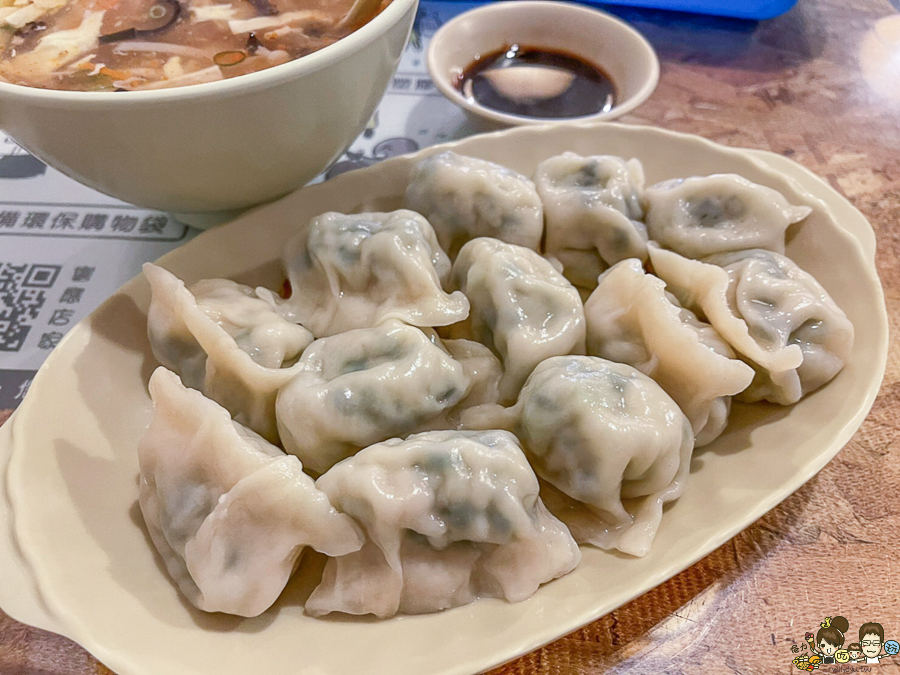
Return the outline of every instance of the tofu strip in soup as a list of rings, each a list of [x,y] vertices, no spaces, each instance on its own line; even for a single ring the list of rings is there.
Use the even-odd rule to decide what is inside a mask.
[[[0,77],[12,83],[48,89],[83,91],[122,91],[163,88],[210,82],[263,70],[315,52],[343,38],[377,14],[389,1],[333,0],[0,0]]]

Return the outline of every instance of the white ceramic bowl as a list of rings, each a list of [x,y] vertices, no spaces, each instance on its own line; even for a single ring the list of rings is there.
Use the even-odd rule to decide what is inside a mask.
[[[137,205],[180,213],[236,210],[273,199],[303,185],[333,162],[362,130],[376,108],[398,64],[412,25],[419,0],[394,0],[384,11],[357,31],[313,54],[260,72],[221,81],[161,90],[112,93],[57,91],[0,83],[0,127],[31,153],[67,175],[99,191]]]
[[[437,88],[450,100],[475,115],[507,125],[538,124],[553,120],[512,115],[487,108],[467,99],[457,88],[458,79],[465,69],[482,56],[516,44],[566,52],[598,66],[610,76],[617,90],[617,103],[611,110],[565,121],[610,120],[631,111],[649,98],[655,89],[659,78],[659,62],[654,50],[643,36],[624,22],[606,13],[579,5],[555,1],[521,1],[494,3],[463,13],[443,26],[432,37],[427,56],[428,69]]]

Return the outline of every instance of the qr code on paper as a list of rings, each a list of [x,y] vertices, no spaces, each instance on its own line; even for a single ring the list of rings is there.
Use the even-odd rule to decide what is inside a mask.
[[[0,352],[18,352],[22,347],[47,298],[47,291],[52,288],[61,271],[61,266],[42,264],[17,264],[0,262]]]

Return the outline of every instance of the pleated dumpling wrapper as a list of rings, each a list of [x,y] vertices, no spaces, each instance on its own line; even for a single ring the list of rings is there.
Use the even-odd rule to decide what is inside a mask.
[[[150,379],[150,392],[155,408],[151,424],[138,449],[140,468],[140,507],[152,539],[169,572],[187,599],[200,610],[252,617],[260,614],[272,605],[285,587],[305,546],[335,557],[359,550],[364,540],[351,518],[338,512],[302,469],[300,462],[232,420],[227,411],[195,390],[185,388],[175,373],[159,367]]]
[[[790,204],[782,194],[771,188],[757,184],[735,174],[716,174],[709,176],[697,176],[681,179],[669,180],[647,188],[644,194],[647,204],[645,220],[650,239],[689,258],[701,258],[711,254],[759,248],[784,254],[786,231],[790,225],[801,221],[812,212],[809,206],[797,206]]]
[[[544,228],[543,206],[532,181],[511,169],[491,162],[446,151],[423,159],[413,169],[404,200],[404,207],[424,215],[432,225],[442,246],[453,260],[466,242],[477,237],[485,236],[539,251]]]
[[[550,514],[540,500],[538,482],[514,436],[506,431],[434,431],[379,443],[336,465],[316,482],[338,508],[352,516],[366,531],[366,543],[359,551],[328,560],[320,586],[315,589],[306,604],[307,613],[318,616],[333,612],[388,617],[398,613],[420,614],[468,604],[481,597],[494,597],[516,602],[532,596],[541,584],[568,573],[580,562],[580,551],[565,526]]]
[[[452,337],[474,340],[486,345],[499,357],[503,365],[503,375],[499,384],[500,403],[506,404],[514,402],[519,391],[534,367],[543,360],[552,356],[574,353],[584,354],[585,330],[584,309],[578,292],[547,259],[527,248],[485,237],[472,240],[463,247],[452,267],[451,284],[466,294],[471,304],[471,311],[467,320],[447,328],[446,333]]]
[[[469,428],[508,429],[516,433],[536,473],[543,481],[541,495],[548,509],[568,526],[576,541],[606,549],[615,549],[634,556],[644,556],[649,550],[661,521],[664,504],[680,497],[687,482],[695,437],[690,422],[670,396],[653,380],[631,366],[592,356],[568,355],[549,358],[535,368],[519,395],[517,403],[509,408],[486,405],[466,410],[462,420]]]
[[[545,253],[563,264],[563,274],[577,287],[590,291],[596,287],[598,277],[605,269],[620,261],[630,258],[647,259],[647,233],[643,221],[642,191],[644,186],[644,176],[641,164],[637,159],[626,160],[615,156],[583,156],[570,152],[541,161],[535,172],[534,180],[544,207],[546,232]]]
[[[288,321],[273,304],[259,297],[253,289],[225,279],[203,280],[188,289],[182,281],[162,267],[147,262],[142,269],[151,286],[151,301],[148,313],[148,333],[153,354],[163,366],[179,374],[187,386],[198,390],[225,407],[241,423],[273,442],[278,442],[274,408],[277,390],[293,377],[296,370],[290,367],[313,340],[312,334],[303,327]]]
[[[348,330],[371,327],[393,318],[414,326],[427,327],[447,325],[466,318],[469,308],[468,301],[462,293],[447,294],[441,287],[450,271],[450,260],[438,243],[431,225],[420,215],[404,209],[387,213],[365,213],[348,215],[331,212],[316,217],[289,242],[282,262],[291,285],[291,295],[286,301],[262,289],[258,293],[280,307],[292,320],[309,328],[317,338],[331,336]]]
[[[641,261],[633,259],[620,262],[604,273],[585,305],[587,325],[587,349],[589,354],[633,366],[662,386],[688,417],[694,430],[696,447],[708,444],[721,434],[727,425],[732,396],[745,390],[753,380],[754,370],[741,361],[713,327],[698,320],[692,312],[680,306],[674,296],[667,294],[663,280],[644,272]]]
[[[465,396],[454,406],[421,430],[438,430],[463,429],[462,416],[468,408],[499,403],[499,386],[503,373],[502,364],[494,353],[487,347],[479,342],[463,339],[441,339],[434,335],[433,340],[440,345],[462,366],[464,374],[469,381],[469,388]]]
[[[278,393],[276,408],[279,430],[286,451],[299,457],[306,468],[321,475],[339,461],[374,443],[427,428],[428,423],[451,409],[467,395],[471,385],[463,366],[441,347],[436,336],[395,320],[390,320],[373,328],[350,331],[315,341],[304,353],[298,365],[301,372]]]
[[[752,384],[738,396],[739,400],[751,402],[764,400],[789,406],[835,377],[849,359],[854,340],[854,327],[848,318],[814,277],[785,256],[760,249],[717,255],[702,261],[690,260],[675,253],[650,246],[650,256],[655,271],[684,306],[693,310],[712,325],[733,348],[752,366],[756,373]]]

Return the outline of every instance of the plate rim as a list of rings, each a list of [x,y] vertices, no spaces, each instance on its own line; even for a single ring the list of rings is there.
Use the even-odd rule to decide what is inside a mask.
[[[399,157],[334,178],[327,182],[331,189],[383,169],[384,164],[409,163],[438,152],[455,149],[476,139],[527,136],[563,128],[586,133],[597,127],[619,128],[698,142],[713,151],[749,160],[764,172],[773,173],[793,184],[798,191],[816,200],[851,245],[855,247],[868,265],[867,269],[878,292],[875,303],[878,307],[879,340],[876,366],[878,384],[872,382],[862,403],[834,436],[828,450],[796,472],[779,492],[767,495],[737,523],[710,536],[688,560],[660,567],[643,586],[610,607],[601,606],[598,610],[544,630],[530,632],[530,639],[521,640],[504,651],[500,661],[485,663],[483,659],[463,660],[443,671],[446,675],[480,672],[511,661],[596,620],[664,582],[695,563],[738,534],[790,496],[819,472],[850,440],[865,420],[879,392],[886,368],[889,344],[889,325],[883,289],[874,264],[875,240],[871,225],[861,212],[816,174],[794,161],[769,151],[725,146],[700,136],[671,131],[652,126],[602,122],[564,123],[519,127],[468,137]],[[143,674],[150,672],[129,657],[106,647],[78,617],[76,609],[65,606],[42,577],[34,561],[41,557],[33,550],[29,550],[28,537],[22,530],[23,486],[15,481],[21,461],[21,441],[16,442],[16,434],[11,432],[12,444],[6,478],[14,532],[24,559],[35,580],[39,597],[58,621],[52,629],[77,642],[120,675]],[[173,257],[190,256],[215,237],[228,237],[247,220],[265,217],[266,211],[302,193],[322,189],[324,183],[303,188],[274,202],[249,211],[227,224],[202,233],[183,246],[159,258],[156,262],[163,265]],[[133,292],[142,281],[140,274],[127,282],[87,317],[74,326],[40,368],[32,386],[48,378],[61,354],[68,353],[67,344],[89,331],[91,319],[106,308],[121,292]],[[830,205],[802,185],[811,179],[844,209],[851,209],[859,227],[851,229],[835,215]],[[26,396],[20,407],[4,426],[26,427],[35,407],[35,397]],[[773,157],[799,171],[805,180],[801,181],[769,165]]]

